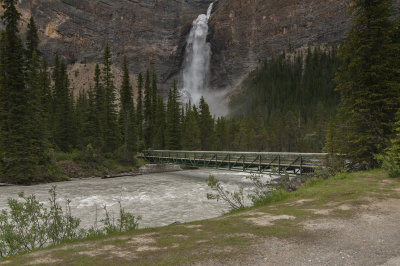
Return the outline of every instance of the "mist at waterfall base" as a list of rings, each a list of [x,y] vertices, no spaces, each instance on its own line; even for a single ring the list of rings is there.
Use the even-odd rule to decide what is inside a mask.
[[[207,42],[208,28],[208,22],[212,12],[213,2],[209,7],[206,14],[201,14],[193,21],[192,28],[187,39],[182,77],[182,88],[180,89],[183,101],[198,105],[202,96],[209,105],[212,113],[217,116],[223,116],[227,114],[228,109],[224,101],[225,91],[211,91],[209,84],[210,68],[211,50],[210,43]]]

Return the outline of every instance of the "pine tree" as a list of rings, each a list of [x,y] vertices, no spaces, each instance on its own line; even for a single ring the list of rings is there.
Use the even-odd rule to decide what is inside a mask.
[[[120,92],[120,100],[121,108],[119,116],[122,136],[123,142],[123,152],[122,156],[124,161],[132,161],[134,158],[134,153],[136,149],[136,145],[137,139],[135,122],[135,112],[133,100],[133,91],[130,81],[127,58],[126,59],[126,55],[123,60],[123,64],[122,69],[123,73],[122,80],[122,84]]]
[[[394,24],[391,19],[392,11],[391,7],[392,1],[388,0],[375,1],[355,0],[351,11],[355,16],[352,26],[348,33],[346,42],[340,49],[339,53],[344,63],[337,74],[338,90],[341,96],[340,117],[344,121],[345,151],[354,164],[359,163],[359,168],[368,168],[378,165],[373,155],[381,153],[388,146],[390,137],[393,133],[393,126],[395,114],[399,107],[399,96],[400,86],[398,57],[400,52],[398,43],[393,42],[392,36],[394,29]]]
[[[116,89],[114,83],[114,77],[112,73],[112,62],[110,48],[108,43],[104,51],[103,60],[102,83],[105,93],[105,118],[104,139],[105,143],[104,150],[107,152],[112,152],[116,150],[119,144],[119,135],[118,124],[117,120]]]
[[[2,5],[4,12],[1,18],[5,28],[1,33],[0,46],[0,145],[2,156],[2,160],[0,164],[1,181],[19,184],[28,184],[36,181],[39,175],[38,166],[43,165],[44,161],[45,145],[41,136],[43,124],[40,119],[41,103],[41,96],[38,78],[38,63],[36,54],[25,79],[24,69],[26,69],[24,57],[24,51],[21,39],[18,35],[18,24],[21,14],[16,10],[16,0],[2,0]],[[26,85],[27,80],[32,84]]]
[[[139,150],[141,150],[143,145],[141,144],[143,141],[143,78],[142,73],[139,73],[137,83],[138,88],[137,105],[137,112],[136,110],[137,118],[138,133],[139,143]]]
[[[75,142],[74,135],[74,120],[73,99],[72,92],[70,88],[66,65],[58,59],[57,55],[55,61],[55,66],[53,70],[53,82],[54,84],[53,88],[54,100],[54,112],[53,119],[54,123],[53,134],[53,138],[56,145],[61,151],[66,152],[70,151]]]
[[[89,136],[86,131],[86,126],[88,122],[89,112],[89,103],[87,95],[87,93],[82,90],[78,93],[78,97],[76,101],[75,112],[74,111],[75,124],[74,128],[76,129],[75,135],[77,140],[77,147],[81,150],[83,150],[89,143]]]
[[[28,60],[28,62],[30,61],[33,55],[34,52],[38,55],[40,54],[39,49],[38,51],[39,39],[36,25],[33,18],[34,17],[31,17],[27,27],[26,38],[26,56]]]
[[[155,123],[156,127],[155,128],[154,145],[153,145],[155,149],[164,149],[165,147],[165,139],[166,119],[166,114],[164,102],[162,97],[160,96],[159,96],[157,101],[156,114],[156,119]]]
[[[152,89],[150,77],[150,71],[148,70],[146,71],[145,82],[145,92],[144,109],[145,127],[144,131],[144,136],[145,144],[146,148],[150,148],[152,147],[152,143],[151,142],[153,138],[153,120],[152,99]]]
[[[166,148],[170,150],[179,150],[181,146],[181,132],[180,109],[179,94],[177,88],[176,81],[174,81],[173,85],[169,92],[168,98],[167,109],[166,123],[165,142]]]
[[[94,148],[99,151],[104,151],[105,139],[106,117],[106,97],[104,88],[101,82],[101,72],[100,67],[97,63],[95,67],[94,78],[94,86],[93,90],[94,96],[94,108],[96,112],[94,119],[95,131],[96,133],[93,142]]]
[[[184,120],[182,134],[182,148],[186,150],[196,151],[201,150],[200,133],[198,114],[196,106],[193,106],[193,110],[189,103]]]
[[[200,111],[199,117],[200,137],[202,150],[212,150],[216,147],[214,147],[215,143],[214,120],[211,115],[208,104],[205,101],[204,97],[201,97],[199,107],[199,113]]]

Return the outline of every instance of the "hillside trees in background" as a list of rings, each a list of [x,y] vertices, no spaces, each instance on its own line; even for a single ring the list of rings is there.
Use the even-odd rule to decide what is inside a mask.
[[[21,15],[17,10],[15,0],[6,0],[1,1],[4,12],[1,18],[5,28],[1,33],[0,40],[0,138],[1,159],[0,168],[1,173],[0,180],[11,183],[24,184],[33,182],[38,180],[40,171],[45,172],[44,165],[45,164],[46,152],[45,142],[43,138],[45,128],[41,106],[42,94],[40,88],[40,80],[38,70],[38,60],[36,52],[30,54],[29,66],[25,57],[25,51],[21,39],[18,35],[19,32],[18,25]]]
[[[391,18],[393,13],[391,0],[373,1],[355,0],[351,10],[354,16],[353,24],[348,33],[346,40],[339,53],[343,63],[338,72],[336,79],[338,83],[337,89],[341,97],[339,113],[345,140],[344,151],[355,165],[359,168],[369,168],[377,166],[377,162],[374,158],[374,154],[381,154],[390,144],[390,139],[394,133],[395,114],[399,110],[400,78],[399,42],[396,31],[396,24]]]
[[[125,55],[122,66],[123,73],[122,80],[122,84],[120,92],[120,105],[119,122],[121,130],[122,140],[123,146],[122,157],[124,161],[130,161],[134,159],[134,154],[136,150],[137,140],[137,136],[136,119],[135,109],[133,99],[133,89],[130,83],[130,79],[127,59]]]
[[[293,54],[284,54],[267,60],[248,76],[243,83],[243,90],[232,97],[230,105],[232,116],[236,118],[239,132],[233,146],[237,145],[242,149],[248,149],[257,151],[320,152],[324,145],[327,125],[331,119],[334,119],[338,102],[338,94],[334,92],[335,84],[333,79],[340,63],[334,47],[319,48],[309,49],[303,52],[297,52]]]

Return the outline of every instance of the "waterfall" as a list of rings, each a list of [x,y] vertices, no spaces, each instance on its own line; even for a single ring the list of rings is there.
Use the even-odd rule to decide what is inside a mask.
[[[183,86],[181,89],[181,93],[184,101],[186,102],[190,101],[195,104],[199,103],[201,96],[204,96],[207,100],[209,93],[208,91],[209,87],[208,83],[210,68],[211,50],[210,45],[207,41],[208,29],[208,23],[213,7],[213,3],[211,3],[207,10],[207,14],[201,14],[192,22],[192,28],[188,37],[185,53],[182,79],[183,81]]]

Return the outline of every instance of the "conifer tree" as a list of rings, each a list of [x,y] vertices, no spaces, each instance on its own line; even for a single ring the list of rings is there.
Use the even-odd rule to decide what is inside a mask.
[[[87,93],[82,90],[80,90],[76,103],[74,115],[75,119],[75,127],[76,131],[75,135],[77,140],[77,147],[81,150],[83,150],[89,143],[89,136],[86,131],[85,133],[87,122],[88,124],[89,102],[87,97]]]
[[[186,113],[184,122],[182,126],[183,127],[182,134],[182,148],[186,150],[191,150],[196,151],[201,150],[200,133],[198,114],[196,106],[194,104],[193,108],[193,110],[189,103]]]
[[[142,73],[139,73],[137,83],[138,88],[137,105],[136,116],[137,114],[137,122],[138,130],[137,128],[139,141],[140,143],[144,140],[142,140],[143,136],[143,78]],[[142,145],[139,144],[139,146],[142,146]],[[141,150],[142,147],[140,147]]]
[[[395,114],[399,107],[399,98],[400,86],[398,57],[399,53],[399,44],[393,41],[394,23],[391,19],[392,11],[391,6],[393,1],[389,0],[374,1],[355,0],[352,9],[354,15],[353,24],[347,35],[347,40],[341,48],[339,53],[344,63],[337,74],[338,90],[341,96],[340,117],[344,121],[345,151],[354,164],[359,163],[358,168],[369,168],[378,165],[373,155],[382,153],[389,143],[389,139],[393,132],[393,126]]]
[[[51,87],[51,78],[50,74],[48,70],[48,66],[47,61],[43,58],[41,61],[39,69],[39,81],[42,93],[42,103],[44,123],[45,123],[47,136],[46,137],[49,141],[51,137],[50,133],[52,128],[53,104],[53,97]]]
[[[104,88],[101,82],[101,72],[100,67],[97,63],[95,67],[94,78],[94,86],[93,90],[94,96],[94,108],[96,112],[94,119],[95,131],[96,133],[93,142],[94,148],[99,151],[104,151],[105,139],[106,117],[106,97]]]
[[[150,72],[147,68],[145,79],[145,91],[144,110],[145,126],[144,133],[144,137],[146,148],[151,148],[152,144],[153,134],[153,121],[152,119],[154,114],[151,112],[153,112],[152,107],[152,89],[150,77]]]
[[[165,147],[165,138],[166,118],[165,107],[163,99],[160,95],[157,100],[156,113],[156,119],[155,123],[156,127],[155,128],[154,145],[153,145],[155,149],[164,149]]]
[[[122,156],[124,161],[132,161],[134,158],[134,153],[136,149],[136,145],[137,139],[135,122],[135,113],[133,99],[133,91],[130,81],[127,58],[126,59],[126,55],[123,60],[122,70],[123,72],[122,80],[122,84],[120,92],[120,102],[121,107],[119,116],[122,136],[123,142],[123,152]]]
[[[167,109],[166,123],[165,144],[167,149],[172,150],[179,150],[181,146],[181,134],[180,110],[179,93],[178,93],[176,81],[174,81],[173,85],[169,92],[168,98]]]
[[[33,55],[33,53],[36,53],[38,57],[40,54],[38,48],[39,43],[39,39],[36,25],[34,21],[33,17],[31,17],[27,27],[26,38],[26,55],[28,62],[30,61]]]
[[[38,63],[36,55],[34,65],[31,65],[27,78],[25,79],[24,51],[21,39],[18,35],[18,24],[21,14],[16,10],[16,0],[5,0],[1,1],[4,12],[1,18],[5,28],[1,33],[0,46],[0,135],[1,162],[0,165],[1,180],[7,182],[19,184],[28,184],[38,180],[38,166],[44,163],[44,154],[45,148],[42,136],[40,136],[43,124],[40,120],[41,101],[37,71]],[[25,84],[26,80],[33,82],[28,86]]]
[[[74,138],[74,121],[73,114],[74,116],[73,103],[73,99],[72,92],[69,85],[69,81],[67,73],[67,69],[65,63],[61,62],[56,55],[54,70],[53,68],[53,83],[54,85],[53,89],[54,97],[54,113],[53,118],[54,124],[53,133],[53,137],[56,145],[61,151],[68,152],[74,144],[75,139]]]
[[[213,150],[214,148],[215,142],[214,121],[214,120],[211,115],[208,104],[205,101],[204,97],[201,97],[199,107],[199,120],[200,134],[201,146],[202,150]]]
[[[102,86],[103,84],[105,95],[105,117],[104,140],[105,144],[104,148],[106,152],[112,152],[116,150],[119,144],[119,133],[117,117],[116,93],[116,89],[114,83],[114,77],[112,73],[112,61],[110,47],[107,43],[103,56]]]

